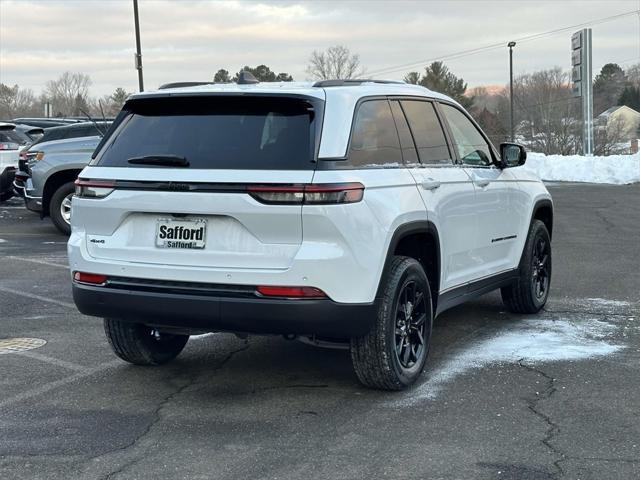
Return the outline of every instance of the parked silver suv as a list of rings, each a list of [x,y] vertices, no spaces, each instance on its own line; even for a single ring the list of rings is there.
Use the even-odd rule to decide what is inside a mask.
[[[24,154],[24,158],[21,162],[21,173],[28,175],[25,182],[15,186],[24,193],[25,205],[29,210],[39,213],[42,218],[49,216],[56,227],[64,234],[70,234],[71,197],[74,193],[74,183],[79,173],[90,161],[92,153],[100,141],[101,136],[90,136],[39,143],[35,144]]]

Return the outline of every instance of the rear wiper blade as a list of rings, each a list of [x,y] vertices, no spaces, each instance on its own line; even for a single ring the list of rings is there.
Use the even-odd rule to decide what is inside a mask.
[[[128,163],[133,164],[147,165],[170,166],[186,167],[189,166],[189,162],[185,157],[174,155],[146,155],[148,156],[135,157],[128,159]]]

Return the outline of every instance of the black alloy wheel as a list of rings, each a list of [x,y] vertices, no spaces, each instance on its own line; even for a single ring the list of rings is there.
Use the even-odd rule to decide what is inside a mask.
[[[550,279],[550,248],[549,244],[543,236],[538,236],[534,245],[532,260],[532,283],[533,293],[538,300],[544,298],[549,287]]]
[[[424,293],[415,281],[408,281],[403,287],[398,297],[396,308],[395,351],[398,361],[403,368],[410,369],[420,362],[425,352],[425,338],[428,338],[427,331],[427,303]]]

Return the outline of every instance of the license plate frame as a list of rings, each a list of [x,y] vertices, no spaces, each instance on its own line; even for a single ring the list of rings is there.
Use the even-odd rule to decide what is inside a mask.
[[[155,247],[158,248],[174,250],[202,250],[206,248],[207,228],[207,219],[198,217],[192,218],[179,218],[161,217],[156,220],[155,241]]]

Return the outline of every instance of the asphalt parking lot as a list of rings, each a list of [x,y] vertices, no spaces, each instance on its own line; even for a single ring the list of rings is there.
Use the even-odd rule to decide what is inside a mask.
[[[0,355],[0,479],[216,478],[319,479],[399,478],[404,479],[640,479],[640,186],[550,185],[556,208],[552,297],[545,311],[530,318],[506,313],[496,293],[445,313],[436,321],[430,359],[419,386],[400,394],[371,391],[359,386],[346,351],[325,350],[276,337],[249,337],[246,341],[224,333],[193,338],[176,362],[157,368],[134,367],[117,360],[109,349],[99,320],[81,315],[73,307],[64,238],[46,221],[24,210],[16,199],[0,206],[0,338],[28,337],[46,340],[46,345],[25,352]]]

